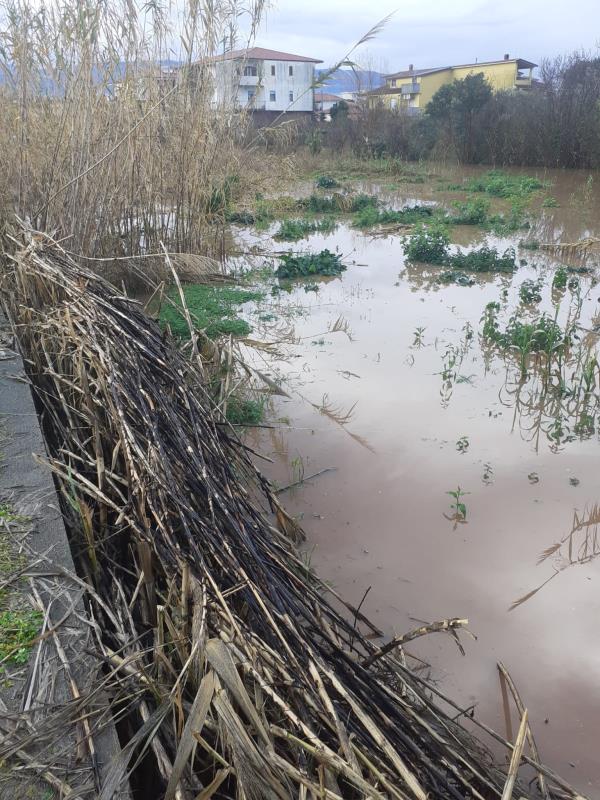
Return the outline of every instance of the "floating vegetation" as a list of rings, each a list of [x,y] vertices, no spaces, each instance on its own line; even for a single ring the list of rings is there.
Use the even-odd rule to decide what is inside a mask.
[[[443,272],[439,275],[438,280],[443,283],[453,283],[460,286],[468,287],[474,285],[475,282],[473,278],[463,272],[461,272],[454,270],[448,270]]]
[[[522,302],[528,304],[536,303],[540,302],[542,298],[541,291],[541,282],[530,279],[527,280],[523,281],[519,289],[519,296]]]
[[[280,226],[274,235],[275,240],[293,241],[301,239],[312,233],[328,233],[335,230],[336,224],[333,220],[326,218],[322,220],[288,219],[281,221]]]
[[[186,305],[196,326],[212,339],[226,335],[241,337],[247,336],[251,331],[250,323],[238,316],[240,306],[245,303],[262,299],[263,292],[228,286],[215,286],[203,284],[187,284],[182,287]],[[189,327],[184,314],[180,294],[174,286],[167,295],[173,303],[163,303],[160,312],[160,322],[163,327],[169,326],[174,336],[183,339],[189,338]]]
[[[434,212],[430,206],[417,205],[413,206],[407,206],[400,210],[386,209],[381,210],[372,205],[366,205],[354,215],[353,226],[359,228],[367,228],[379,225],[410,225],[424,221],[432,218]]]
[[[290,279],[309,276],[335,276],[346,270],[339,254],[324,249],[318,253],[300,253],[296,254],[290,253],[279,256],[281,264],[277,267],[275,275],[279,278]]]

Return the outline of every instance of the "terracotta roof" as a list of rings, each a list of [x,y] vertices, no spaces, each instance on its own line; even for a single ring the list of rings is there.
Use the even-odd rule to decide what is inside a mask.
[[[323,92],[315,92],[314,98],[316,102],[323,102],[334,101],[332,102],[338,101],[342,99],[339,95]]]
[[[209,60],[216,61],[242,59],[250,59],[276,61],[288,61],[299,62],[322,63],[322,60],[259,47],[249,48],[229,51],[219,55],[214,56]]]

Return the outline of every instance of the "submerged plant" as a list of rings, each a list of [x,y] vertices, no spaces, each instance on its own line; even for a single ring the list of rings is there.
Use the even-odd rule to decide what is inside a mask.
[[[429,219],[433,216],[433,209],[428,206],[407,206],[400,210],[386,209],[380,210],[372,205],[367,205],[355,214],[353,226],[359,228],[364,228],[373,227],[377,225],[392,224],[400,224],[411,225]]]
[[[559,266],[555,272],[552,283],[552,289],[562,290],[566,288],[568,277],[568,272],[565,266]]]
[[[334,221],[328,218],[321,220],[286,219],[281,222],[278,230],[274,235],[274,239],[279,240],[290,241],[299,240],[312,233],[319,232],[323,233],[333,231],[336,226]]]
[[[448,257],[447,262],[455,269],[479,273],[483,272],[506,273],[511,273],[515,271],[517,267],[514,249],[508,248],[502,255],[493,247],[482,246],[481,248],[467,252],[459,252]]]

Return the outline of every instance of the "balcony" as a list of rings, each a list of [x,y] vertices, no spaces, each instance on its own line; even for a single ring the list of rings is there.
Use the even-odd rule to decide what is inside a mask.
[[[515,87],[521,87],[526,88],[531,87],[532,83],[532,77],[524,77],[520,76],[515,79]]]
[[[416,83],[411,84],[405,84],[401,86],[401,94],[404,95],[416,94],[420,93],[420,85]]]
[[[239,86],[257,86],[259,82],[259,75],[239,75]]]

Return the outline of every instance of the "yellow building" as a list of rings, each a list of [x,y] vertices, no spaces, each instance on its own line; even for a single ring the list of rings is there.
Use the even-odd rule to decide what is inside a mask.
[[[523,59],[511,59],[507,53],[502,60],[426,69],[414,69],[412,64],[407,70],[384,76],[386,81],[386,85],[367,94],[370,103],[383,102],[388,108],[405,110],[409,113],[417,113],[425,108],[436,92],[444,85],[471,75],[482,74],[494,91],[531,88],[532,82],[532,71],[538,65]]]

